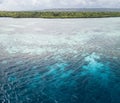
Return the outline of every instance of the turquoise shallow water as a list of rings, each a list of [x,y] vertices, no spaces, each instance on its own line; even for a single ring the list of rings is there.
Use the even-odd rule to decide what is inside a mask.
[[[0,21],[1,22],[0,27],[0,103],[120,103],[120,97],[119,99],[120,91],[120,28],[120,18],[79,19],[19,19],[5,18],[1,18]]]

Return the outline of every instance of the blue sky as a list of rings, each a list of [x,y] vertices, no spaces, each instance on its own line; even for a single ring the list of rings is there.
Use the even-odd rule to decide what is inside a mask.
[[[120,8],[120,0],[0,0],[0,10],[37,10],[49,8],[97,8],[95,7],[100,8]]]

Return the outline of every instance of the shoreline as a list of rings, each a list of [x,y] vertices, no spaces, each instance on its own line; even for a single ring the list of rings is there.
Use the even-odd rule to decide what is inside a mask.
[[[65,20],[63,19],[68,20],[77,19],[75,20],[80,19],[109,19],[116,18],[120,18],[120,17],[98,17],[84,18],[40,18],[30,17],[26,18],[22,17],[21,18],[7,17],[0,17],[0,19],[41,19],[46,20],[44,19],[48,20],[46,19],[53,20],[51,19],[60,20]]]
[[[120,12],[31,12],[33,11],[25,12],[21,11],[23,12],[16,12],[8,11],[10,12],[4,11],[0,11],[0,18],[4,17],[5,19],[5,17],[18,18],[36,18],[51,19],[72,19],[76,18],[74,19],[81,18],[105,18],[116,17],[120,17]]]

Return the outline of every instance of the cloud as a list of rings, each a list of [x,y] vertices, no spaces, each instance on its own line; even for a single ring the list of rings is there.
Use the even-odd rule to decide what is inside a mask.
[[[3,1],[4,0],[0,0],[0,5]]]
[[[0,10],[36,10],[50,8],[91,8],[95,7],[94,8],[98,7],[101,8],[99,7],[108,8],[119,8],[120,6],[120,0],[0,0]]]

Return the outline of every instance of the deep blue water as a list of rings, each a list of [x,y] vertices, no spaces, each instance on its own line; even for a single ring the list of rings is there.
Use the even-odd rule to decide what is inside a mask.
[[[12,31],[7,31],[1,32],[0,47],[1,54],[0,55],[0,103],[120,103],[120,42],[120,32],[118,26],[120,22],[120,18],[116,19],[113,18],[112,20],[100,20],[103,21],[102,27],[104,27],[105,31],[102,30],[100,24],[96,26],[97,28],[93,30],[90,26],[82,28],[91,28],[89,30],[85,29],[84,32],[88,37],[83,37],[86,35],[78,36],[82,34],[83,34],[82,30],[81,21],[77,24],[76,20],[61,21],[57,20],[55,24],[53,19],[53,21],[49,20],[51,24],[52,21],[55,26],[57,22],[62,24],[57,24],[57,26],[64,25],[66,28],[65,24],[70,23],[69,25],[74,22],[78,26],[73,26],[72,30],[68,30],[65,32],[61,27],[59,31],[63,32],[68,33],[68,38],[66,35],[62,35],[63,38],[66,37],[64,41],[56,42],[57,40],[53,39],[55,35],[60,35],[53,29],[51,30],[55,31],[53,37],[49,38],[43,43],[46,37],[39,36],[27,34],[28,32],[30,31],[25,31],[23,26],[22,31],[26,33],[22,38],[19,33],[21,33],[21,27],[16,27],[16,34]],[[83,21],[87,24],[86,25],[93,21],[87,19]],[[73,34],[68,31],[73,31],[73,30],[77,31],[78,35]],[[104,26],[106,24],[111,21],[113,22],[108,26]],[[44,32],[52,32],[48,30],[44,26],[45,30]],[[21,21],[15,20],[20,26]],[[48,26],[48,21],[37,21],[40,22],[45,22]],[[108,29],[109,26],[113,28],[113,30]],[[41,31],[35,31],[38,33],[44,33]],[[39,41],[34,37],[38,36]],[[10,35],[9,33],[13,33],[15,35]],[[70,43],[68,43],[68,39],[71,40]],[[33,23],[35,26],[35,19]],[[73,42],[75,38],[76,43]],[[30,39],[29,35],[32,36]],[[10,28],[6,30],[11,30]],[[37,48],[42,48],[40,50]],[[98,28],[101,28],[99,31]],[[101,38],[101,34],[103,35]],[[78,28],[77,30],[74,29]],[[47,48],[44,50],[42,49]],[[31,30],[34,31],[34,29]]]
[[[68,60],[56,60],[49,58],[46,60],[40,58],[34,59],[36,58],[22,58],[16,57],[8,58],[9,62],[1,61],[0,63],[1,69],[5,70],[1,70],[0,79],[1,88],[0,89],[1,90],[0,97],[0,102],[3,103],[119,103],[120,101],[119,97],[120,93],[120,73],[119,69],[120,65],[119,60],[120,62],[120,58],[115,59],[107,58],[106,58],[102,55],[100,55],[96,53],[91,53],[91,54],[83,56],[80,55],[79,57],[72,59],[72,58]]]

